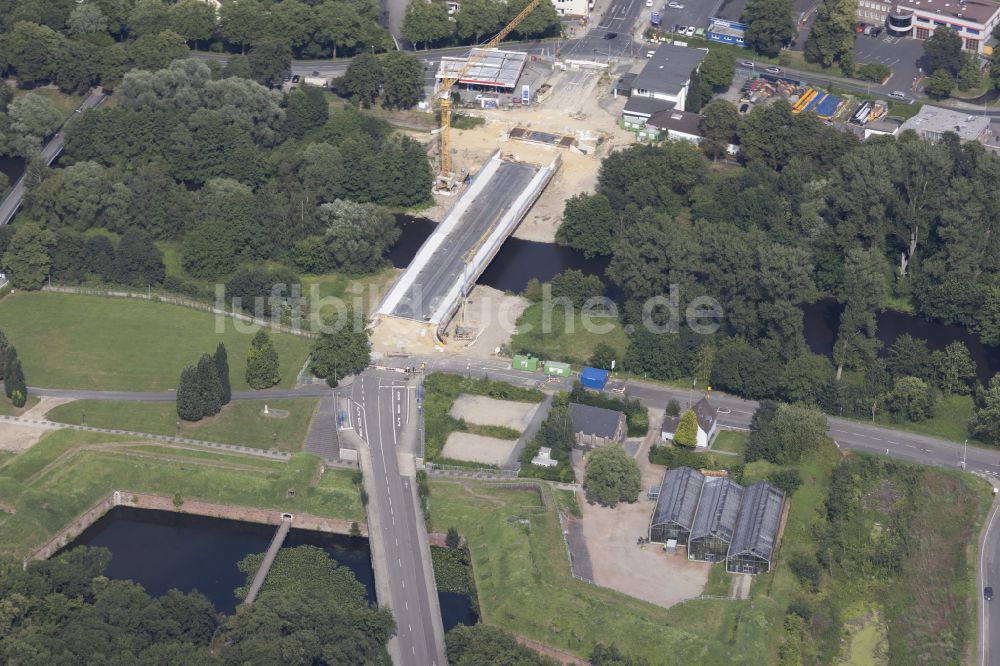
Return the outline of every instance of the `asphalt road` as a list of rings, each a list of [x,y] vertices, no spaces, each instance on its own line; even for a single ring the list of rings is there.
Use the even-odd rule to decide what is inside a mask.
[[[22,203],[26,190],[26,173],[18,179],[0,205],[0,225],[8,224],[13,218]],[[64,146],[64,134],[61,127],[44,147],[41,152],[46,164],[50,165],[61,152]],[[78,112],[94,107],[103,102],[106,96],[101,88],[97,88],[91,91],[76,110]]]
[[[425,524],[416,504],[414,472],[401,473],[398,452],[402,447],[404,436],[415,431],[415,404],[410,385],[399,373],[368,370],[360,375],[350,388],[352,425],[360,438],[368,445],[371,455],[373,493],[367,505],[371,524],[378,523],[372,537],[380,542],[373,545],[373,555],[380,558],[375,571],[388,574],[381,584],[388,588],[390,606],[397,625],[395,650],[399,665],[428,666],[445,664],[439,605],[433,583],[428,585],[430,554],[424,538],[418,532]]]
[[[130,401],[159,402],[175,402],[176,395],[175,391],[154,392],[102,391],[29,387],[28,392],[32,395],[87,400]],[[303,397],[323,397],[329,394],[330,389],[324,386],[310,386],[296,389],[269,389],[257,391],[233,391],[232,400],[260,400]]]
[[[1000,512],[1000,504],[995,498],[993,507],[988,517],[980,548],[980,565],[977,576],[979,591],[988,586],[995,588],[994,596],[1000,588],[1000,525],[996,525],[996,519]],[[978,605],[980,630],[978,650],[978,663],[982,666],[1000,664],[1000,650],[995,647],[1000,645],[1000,609],[993,611],[992,604],[1000,602],[1000,596],[990,603],[980,596]],[[990,652],[990,645],[995,646],[994,652]]]
[[[466,256],[483,237],[488,234],[536,174],[537,169],[529,165],[504,161],[493,175],[487,186],[471,203],[456,226],[424,267],[419,271],[412,286],[403,296],[392,312],[394,316],[424,321],[429,319],[441,301],[457,281],[461,280],[466,266]]]
[[[636,23],[645,6],[644,0],[612,0],[599,19],[582,38],[562,42],[561,55],[564,59],[590,61],[604,61],[626,55],[637,55],[643,47],[634,40],[641,39],[641,31]]]

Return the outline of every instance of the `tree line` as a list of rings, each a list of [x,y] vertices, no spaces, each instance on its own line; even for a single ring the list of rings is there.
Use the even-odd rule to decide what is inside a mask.
[[[529,4],[529,0],[511,0],[504,2],[497,0],[464,0],[452,15],[447,3],[441,0],[430,1],[410,3],[407,7],[402,28],[403,37],[418,47],[425,48],[481,43],[496,34]],[[542,1],[515,29],[509,38],[517,40],[532,39],[558,35],[560,31],[559,20],[554,4]]]
[[[970,328],[987,344],[1000,344],[1000,247],[992,228],[1000,209],[991,192],[1000,172],[1000,160],[973,141],[963,145],[950,133],[939,144],[921,140],[913,132],[861,142],[807,114],[793,115],[787,103],[778,101],[740,117],[733,108],[725,128],[707,127],[705,148],[735,140],[741,145],[741,166],[713,169],[697,147],[681,142],[634,146],[610,154],[601,165],[596,193],[568,199],[558,238],[589,256],[611,255],[607,275],[622,291],[622,318],[634,327],[624,364],[630,371],[664,379],[686,376],[741,395],[817,405],[833,413],[872,418],[872,410],[906,421],[928,419],[941,395],[972,393],[981,415],[972,427],[989,441],[1000,443],[1000,430],[990,429],[1000,400],[976,382],[975,366],[962,343],[931,353],[922,342],[900,337],[889,349],[880,349],[875,316],[892,303],[906,303],[918,315]],[[665,336],[645,330],[641,305],[652,297],[668,293],[673,284],[680,292],[680,313],[699,295],[717,299],[724,314],[719,335],[701,336],[683,322]],[[843,306],[832,357],[813,353],[805,343],[802,306],[824,295],[834,295]],[[654,323],[669,324],[669,312],[652,312]],[[713,101],[705,110],[706,125],[714,109],[732,105]]]

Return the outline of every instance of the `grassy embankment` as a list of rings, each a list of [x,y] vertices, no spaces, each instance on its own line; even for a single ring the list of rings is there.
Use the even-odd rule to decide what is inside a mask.
[[[47,418],[57,422],[127,430],[139,432],[185,437],[258,448],[296,452],[302,450],[312,414],[318,402],[317,398],[272,399],[266,402],[271,415],[263,415],[264,401],[245,401],[233,402],[223,408],[219,414],[194,422],[179,421],[174,402],[129,402],[82,400],[58,406],[48,412]],[[277,418],[272,415],[278,410],[288,412],[287,417]]]
[[[470,542],[483,620],[585,657],[595,642],[615,642],[625,651],[661,664],[664,653],[676,660],[704,664],[779,663],[779,653],[820,655],[828,662],[850,652],[854,658],[881,643],[870,635],[885,633],[894,654],[903,655],[899,663],[913,663],[920,650],[938,660],[924,663],[955,663],[968,650],[975,632],[972,613],[976,597],[973,568],[976,537],[989,501],[988,490],[980,480],[954,472],[892,463],[869,464],[863,456],[849,456],[846,463],[830,442],[797,465],[804,481],[792,497],[775,570],[756,577],[748,601],[694,600],[666,610],[572,578],[555,510],[542,509],[534,492],[490,489],[486,484],[434,482],[429,502],[432,528],[440,531],[454,525]],[[893,550],[897,568],[873,571],[885,553],[865,549],[877,534],[907,534],[900,550]],[[824,552],[829,564],[815,567],[815,581],[794,572],[789,560],[815,558]],[[711,574],[706,594],[728,594],[729,578],[717,565]],[[758,462],[746,466],[743,481],[747,484],[766,477],[776,466]],[[828,498],[848,495],[855,501],[831,523]],[[881,489],[888,485],[901,494],[892,506],[880,506]],[[858,627],[857,640],[841,644],[842,633],[851,621]],[[868,472],[854,475],[855,466],[841,471],[835,488],[830,488],[837,465],[859,465]],[[880,613],[861,612],[878,605]]]
[[[535,389],[520,388],[504,382],[485,379],[465,378],[457,375],[434,373],[427,376],[424,385],[425,392],[424,407],[425,431],[425,459],[452,464],[482,467],[482,463],[472,463],[440,459],[440,454],[451,432],[465,432],[503,439],[517,439],[520,433],[508,427],[473,424],[453,417],[449,413],[454,402],[461,394],[482,395],[497,399],[528,402],[541,402],[543,394]]]
[[[29,386],[101,390],[162,391],[175,388],[181,371],[187,365],[196,363],[200,353],[212,353],[220,341],[225,343],[229,356],[231,384],[234,390],[248,389],[245,376],[246,354],[253,332],[237,332],[232,319],[220,318],[224,332],[218,334],[216,316],[172,305],[111,298],[34,292],[13,294],[0,301],[0,320],[7,335],[17,348]],[[291,387],[309,351],[310,341],[306,338],[269,331],[279,356],[282,387]]]
[[[147,492],[220,503],[310,513],[322,516],[364,521],[364,512],[350,470],[328,470],[320,476],[320,459],[301,453],[287,463],[243,456],[201,451],[192,451],[160,445],[148,446],[122,436],[61,430],[47,435],[31,449],[0,462],[0,504],[13,509],[13,513],[0,512],[0,556],[24,557],[113,490]]]

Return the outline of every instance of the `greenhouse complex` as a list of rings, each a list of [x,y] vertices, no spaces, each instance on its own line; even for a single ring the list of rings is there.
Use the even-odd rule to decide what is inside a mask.
[[[651,542],[665,543],[676,540],[676,545],[686,545],[688,560],[712,562],[726,561],[727,572],[756,574],[769,571],[777,539],[785,494],[767,482],[759,482],[745,489],[739,484],[724,476],[707,476],[687,466],[667,470],[660,485],[658,499],[649,525],[649,538]]]

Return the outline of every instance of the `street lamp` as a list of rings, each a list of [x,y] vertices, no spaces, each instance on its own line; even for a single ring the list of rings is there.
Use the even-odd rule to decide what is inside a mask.
[[[966,469],[967,455],[967,451],[968,439],[965,439],[963,447],[963,457],[961,467],[964,471]]]

